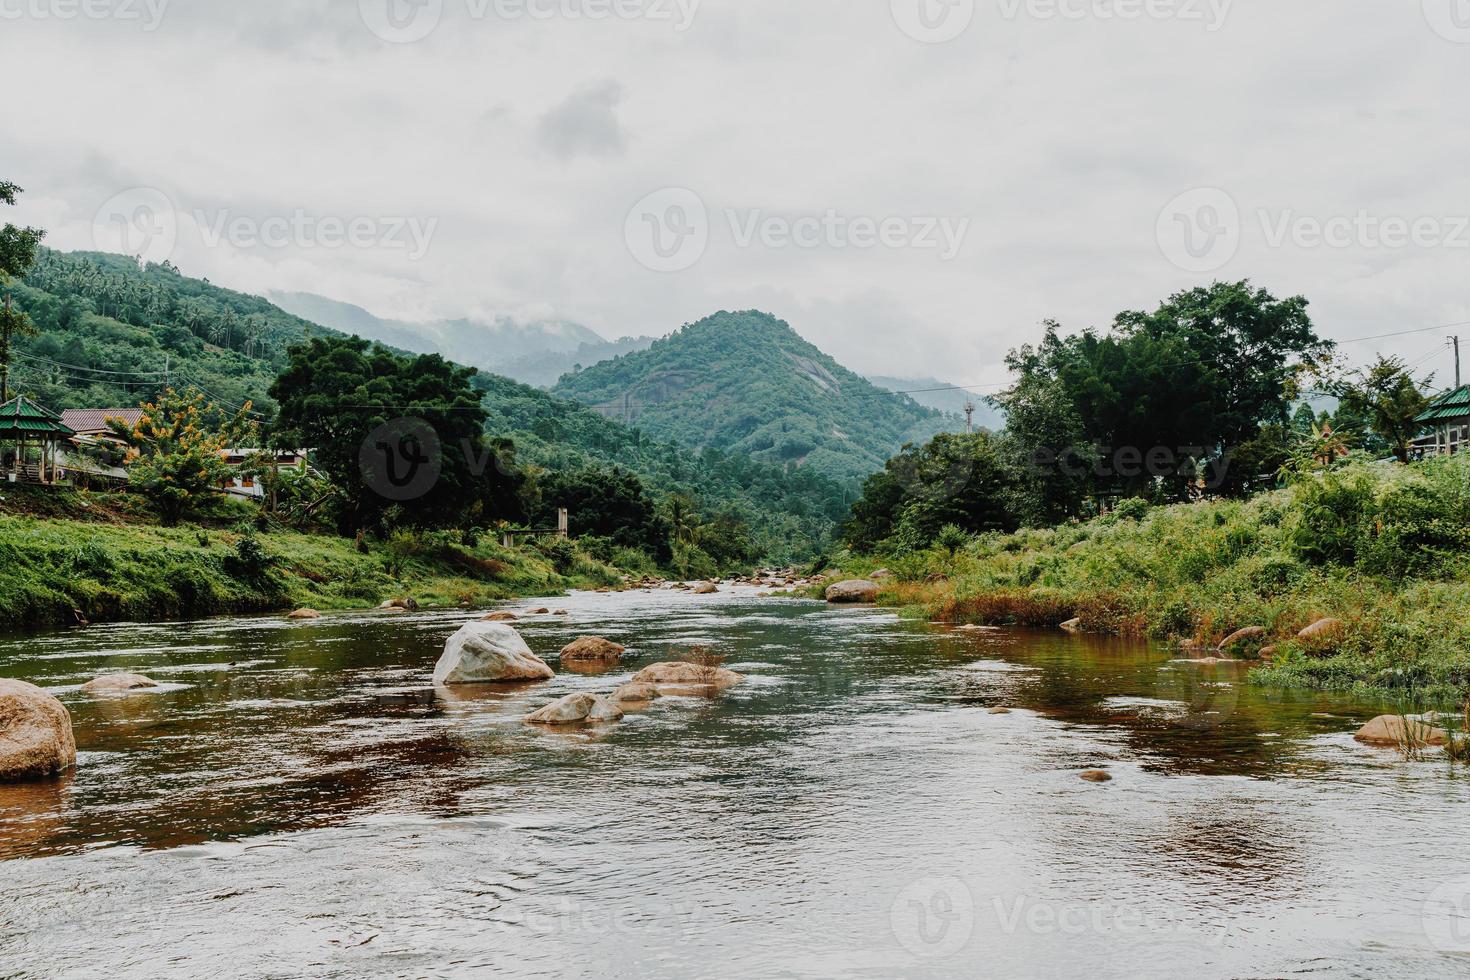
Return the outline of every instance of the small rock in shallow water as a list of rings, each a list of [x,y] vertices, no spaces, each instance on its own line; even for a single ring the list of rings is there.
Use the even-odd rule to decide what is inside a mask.
[[[589,722],[611,722],[620,720],[623,716],[622,710],[611,699],[590,693],[577,693],[563,697],[526,716],[525,721],[532,724],[562,725]]]
[[[1086,781],[1099,783],[1104,782],[1111,781],[1113,777],[1105,771],[1101,770],[1087,770],[1080,773],[1080,778]]]
[[[120,673],[101,676],[83,685],[82,692],[92,694],[108,694],[122,693],[159,687],[157,682],[145,676],[131,673]]]
[[[1004,707],[991,707],[987,713],[995,715],[1011,713],[1011,709]]]
[[[607,662],[617,661],[625,650],[623,646],[598,636],[581,636],[561,649],[560,655],[563,660],[573,661],[577,660]]]
[[[480,621],[485,622],[510,622],[517,621],[519,617],[515,614],[510,612],[494,612],[481,617]]]
[[[321,614],[316,610],[309,608],[301,608],[289,613],[287,619],[298,620],[313,619],[320,618]]]
[[[1447,738],[1447,733],[1428,724],[1424,721],[1411,718],[1407,720],[1397,715],[1384,715],[1375,718],[1362,727],[1355,735],[1356,740],[1370,745],[1394,747],[1418,747],[1444,745]]]
[[[657,687],[650,683],[636,682],[629,682],[617,688],[609,695],[609,699],[617,703],[633,703],[650,701],[660,697]]]

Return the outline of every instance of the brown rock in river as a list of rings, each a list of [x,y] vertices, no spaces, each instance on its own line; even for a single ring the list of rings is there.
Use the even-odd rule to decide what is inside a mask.
[[[507,612],[494,612],[481,617],[480,621],[485,622],[510,622],[517,621],[519,617],[515,613]]]
[[[703,665],[685,662],[663,662],[650,665],[637,672],[631,680],[635,683],[651,684],[657,687],[706,687],[720,689],[738,684],[744,679],[742,675],[723,667]]]
[[[826,601],[830,603],[872,603],[877,601],[880,586],[871,581],[858,579],[839,582],[829,585],[825,592]]]
[[[617,703],[636,703],[650,701],[660,697],[657,687],[650,683],[630,682],[617,688],[609,695],[609,699]]]
[[[526,716],[524,720],[532,724],[559,725],[598,722],[611,722],[620,720],[623,716],[622,710],[610,699],[592,693],[577,693],[563,697]]]
[[[1111,781],[1113,777],[1105,771],[1093,769],[1084,771],[1079,774],[1080,778],[1086,781],[1099,783],[1104,782]]]
[[[0,783],[45,777],[61,772],[76,763],[76,748],[69,713],[59,700],[35,685],[16,680],[0,679]]]
[[[300,608],[288,614],[288,619],[297,620],[315,619],[320,618],[321,614],[316,610],[308,608]]]
[[[1362,727],[1354,736],[1358,741],[1377,746],[1406,747],[1436,746],[1446,744],[1447,733],[1421,720],[1411,718],[1407,719],[1397,715],[1384,715],[1375,718]]]
[[[559,652],[562,660],[610,662],[616,661],[627,648],[601,637],[593,636],[582,636],[567,645]]]
[[[90,694],[118,694],[159,687],[157,682],[143,675],[128,673],[118,673],[100,676],[82,686],[82,692]]]
[[[994,715],[1007,714],[1011,713],[1011,709],[999,706],[997,707],[993,707],[988,710],[988,713]]]
[[[692,589],[692,593],[696,595],[717,594],[719,590],[717,586],[711,583],[702,583]]]
[[[1058,628],[1070,633],[1078,633],[1082,631],[1082,622],[1080,618],[1074,618],[1060,624]]]

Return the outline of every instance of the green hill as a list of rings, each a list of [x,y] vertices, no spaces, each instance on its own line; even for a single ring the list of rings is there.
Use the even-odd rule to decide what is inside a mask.
[[[654,342],[647,350],[626,354],[563,377],[552,391],[594,406],[600,413],[688,446],[744,454],[757,460],[793,469],[806,468],[847,484],[875,471],[907,441],[923,441],[955,424],[952,420],[907,398],[881,389],[847,369],[803,339],[784,322],[762,311],[721,312]]]
[[[249,400],[267,423],[276,410],[266,391],[285,362],[287,346],[313,336],[336,335],[334,331],[285,312],[266,300],[187,277],[168,264],[141,267],[128,256],[43,250],[35,267],[13,289],[15,302],[37,324],[38,336],[20,339],[13,367],[11,387],[54,409],[129,407],[157,393],[167,383],[179,388],[196,387],[218,403],[234,408]],[[497,375],[480,372],[473,383],[484,392],[490,433],[515,440],[519,461],[552,470],[618,466],[636,473],[652,493],[690,495],[708,518],[724,513],[749,523],[756,543],[773,559],[805,557],[822,547],[845,510],[842,488],[814,471],[791,472],[716,448],[697,452],[606,418],[588,407]]]

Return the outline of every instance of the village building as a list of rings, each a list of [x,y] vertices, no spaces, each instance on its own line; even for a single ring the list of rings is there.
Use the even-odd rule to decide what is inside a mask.
[[[1418,458],[1436,455],[1453,455],[1470,445],[1470,386],[1462,386],[1435,398],[1424,412],[1417,416],[1416,421],[1425,429],[1412,443],[1412,455]]]
[[[0,405],[0,479],[13,483],[18,482],[55,483],[58,479],[57,455],[59,447],[66,445],[75,434],[57,414],[24,396],[18,396]]]

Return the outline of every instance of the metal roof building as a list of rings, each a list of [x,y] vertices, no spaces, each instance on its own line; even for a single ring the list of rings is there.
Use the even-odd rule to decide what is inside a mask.
[[[24,396],[18,396],[0,406],[0,443],[12,443],[16,446],[0,453],[0,476],[9,481],[32,480],[43,483],[53,482],[55,478],[55,452],[57,444],[68,441],[76,434],[58,415]],[[29,445],[35,445],[39,450],[36,463],[28,462],[26,450]]]
[[[1420,455],[1455,454],[1470,444],[1470,386],[1461,386],[1434,399],[1423,413],[1416,417],[1416,421],[1427,429],[1414,442],[1415,449]]]

